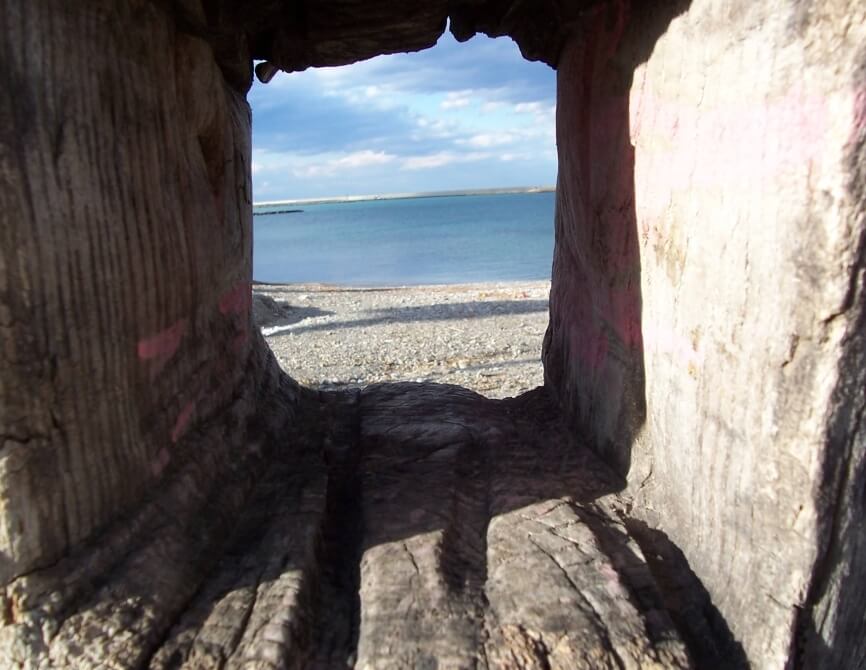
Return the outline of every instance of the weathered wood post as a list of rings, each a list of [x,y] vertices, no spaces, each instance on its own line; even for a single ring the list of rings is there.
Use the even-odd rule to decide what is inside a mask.
[[[756,667],[859,667],[866,658],[866,619],[858,605],[866,592],[866,526],[862,521],[866,475],[866,314],[864,292],[866,255],[866,9],[859,3],[840,0],[813,6],[692,0],[647,49],[645,40],[671,3],[626,9],[627,26],[608,40],[575,35],[564,50],[558,65],[560,182],[550,328],[545,355],[547,379],[566,414],[613,465],[628,465],[634,515],[665,532],[682,550]],[[625,91],[623,66],[641,51],[640,63]]]
[[[866,255],[866,8],[853,0],[807,3],[642,2],[314,0],[287,4],[213,0],[101,0],[0,2],[0,292],[0,666],[14,668],[409,667],[433,663],[487,667],[727,667],[748,662],[759,668],[860,668],[866,657],[864,629],[866,454]],[[527,56],[557,66],[560,169],[550,330],[545,340],[546,389],[497,403],[454,388],[397,384],[339,396],[306,392],[280,371],[251,321],[250,111],[244,99],[256,57],[284,70],[336,64],[434,44],[450,15],[455,35],[511,35]]]

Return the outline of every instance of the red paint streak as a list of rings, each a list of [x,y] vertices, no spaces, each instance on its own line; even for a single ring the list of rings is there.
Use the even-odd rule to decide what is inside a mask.
[[[176,443],[185,432],[190,422],[197,402],[193,400],[186,403],[180,412],[171,433],[171,442]]]
[[[179,349],[181,342],[188,330],[189,326],[188,319],[183,318],[164,330],[150,337],[139,340],[137,347],[138,358],[143,361],[150,361],[150,375],[151,381],[155,378]]]
[[[222,314],[226,315],[234,313],[239,314],[246,312],[249,308],[252,300],[251,285],[249,281],[241,281],[220,297],[219,304],[219,309]]]
[[[188,329],[188,320],[183,318],[164,330],[150,337],[139,340],[137,347],[138,359],[145,360],[159,358],[167,360],[175,354]]]

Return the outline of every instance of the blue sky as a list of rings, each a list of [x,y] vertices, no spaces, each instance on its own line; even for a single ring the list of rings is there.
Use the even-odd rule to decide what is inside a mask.
[[[383,56],[344,67],[311,69],[301,73],[280,73],[267,85],[256,83],[248,96],[253,110],[253,179],[254,201],[460,189],[552,185],[556,180],[555,127],[555,72],[548,66],[523,60],[516,45],[508,38],[491,39],[480,35],[461,45],[447,31],[434,48],[418,53]]]

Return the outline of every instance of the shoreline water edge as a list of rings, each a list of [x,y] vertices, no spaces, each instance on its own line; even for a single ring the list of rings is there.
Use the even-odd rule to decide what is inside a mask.
[[[283,206],[328,204],[415,199],[470,196],[520,194],[549,193],[555,192],[555,186],[541,186],[511,187],[461,190],[452,190],[383,194],[355,195],[333,196],[317,198],[286,199],[269,201],[253,202],[253,213],[257,215],[256,209],[264,209],[270,207]]]

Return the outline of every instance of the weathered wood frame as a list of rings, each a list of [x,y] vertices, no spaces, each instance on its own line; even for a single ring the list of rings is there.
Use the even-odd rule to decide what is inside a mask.
[[[12,667],[161,667],[251,664],[272,667],[351,654],[375,667],[454,655],[454,664],[659,663],[673,666],[743,655],[758,667],[858,667],[863,661],[864,523],[866,381],[864,307],[866,12],[857,2],[834,0],[815,10],[734,3],[726,10],[707,0],[686,3],[454,1],[420,3],[103,0],[87,3],[0,1],[0,177],[0,660]],[[257,57],[263,71],[335,64],[434,44],[448,19],[460,40],[480,31],[514,37],[525,55],[556,65],[559,71],[557,241],[543,391],[513,402],[491,404],[453,389],[379,388],[357,397],[314,395],[283,376],[251,322],[250,112],[243,98]],[[724,194],[743,184],[707,157],[745,125],[759,124],[763,191],[734,202]],[[746,258],[739,280],[719,281],[703,272],[722,258]],[[400,598],[461,614],[445,632]],[[380,509],[371,491],[387,488],[421,517]],[[329,634],[317,618],[332,605],[346,610]],[[431,433],[430,416],[450,415],[459,428]],[[533,582],[521,582],[513,557],[537,567]],[[585,572],[563,567],[578,555],[594,557]],[[725,85],[745,100],[745,112],[732,112]],[[388,527],[353,528],[375,511]],[[701,309],[710,286],[718,297],[718,311]],[[434,502],[443,490],[448,512],[441,524]],[[551,604],[549,616],[531,610],[532,599]],[[414,565],[426,588],[398,566]],[[715,613],[689,562],[720,609]],[[732,141],[734,161],[750,148]],[[619,629],[609,615],[626,607]]]

